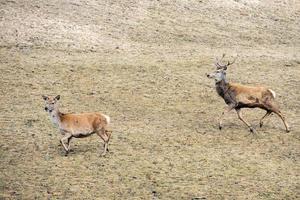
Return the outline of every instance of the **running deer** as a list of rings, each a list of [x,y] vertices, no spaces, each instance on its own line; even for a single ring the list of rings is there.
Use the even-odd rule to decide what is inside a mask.
[[[291,131],[290,130],[289,126],[286,122],[284,117],[280,111],[278,106],[275,101],[276,94],[273,90],[263,87],[259,87],[247,86],[239,84],[228,82],[226,79],[226,71],[228,66],[233,64],[237,57],[231,62],[228,61],[226,64],[222,64],[221,61],[225,55],[224,53],[220,60],[216,59],[217,62],[215,64],[217,70],[212,73],[207,75],[207,77],[215,80],[215,85],[218,95],[222,97],[228,106],[222,114],[220,118],[219,125],[219,129],[222,130],[222,120],[224,117],[224,115],[234,109],[236,110],[239,119],[250,128],[250,132],[255,133],[255,129],[246,121],[244,119],[241,114],[241,108],[260,108],[266,111],[266,113],[260,120],[260,127],[264,126],[262,121],[272,113],[276,114],[280,117],[284,124],[287,132]]]
[[[81,138],[90,136],[95,133],[104,141],[104,146],[103,144],[104,150],[102,155],[105,155],[108,150],[108,144],[111,136],[111,132],[106,129],[109,124],[110,120],[109,116],[99,113],[93,112],[95,113],[90,113],[70,114],[72,113],[65,114],[60,112],[58,106],[58,101],[60,98],[60,94],[54,98],[49,97],[44,95],[42,96],[45,101],[45,110],[49,113],[51,121],[56,125],[57,125],[61,133],[64,137],[60,141],[66,152],[66,156],[69,152],[70,148],[70,142],[72,138]]]

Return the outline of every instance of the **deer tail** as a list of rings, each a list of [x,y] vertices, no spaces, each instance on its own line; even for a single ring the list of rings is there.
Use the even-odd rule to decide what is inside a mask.
[[[276,96],[276,94],[273,90],[269,89],[267,90],[270,91],[274,99]]]
[[[107,124],[110,124],[110,117],[106,115],[103,114],[104,118],[105,117]]]

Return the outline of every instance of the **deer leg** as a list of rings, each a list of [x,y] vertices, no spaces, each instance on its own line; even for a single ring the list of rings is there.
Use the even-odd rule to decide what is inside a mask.
[[[276,113],[276,114],[280,117],[283,122],[285,126],[286,130],[287,133],[291,131],[290,130],[289,126],[285,120],[285,118],[279,110],[277,111],[278,110],[272,112]]]
[[[65,137],[63,137],[60,141],[64,148],[66,152],[66,156],[68,154],[69,150],[67,146],[66,145],[65,140],[67,143],[69,147],[69,142],[72,137],[72,134],[68,133],[66,133]]]
[[[250,132],[255,133],[255,129],[247,122],[244,120],[241,114],[241,109],[236,109],[237,114],[239,119],[245,124],[247,125],[250,130]]]
[[[103,148],[104,146],[104,152],[103,150],[102,156],[104,156],[108,150],[108,146],[109,136],[107,134],[105,129],[103,128],[99,130],[98,129],[97,133],[104,142]]]
[[[69,137],[67,141],[68,147],[69,152],[70,150],[70,142],[73,137]]]
[[[267,111],[265,115],[260,119],[260,127],[264,126],[263,125],[263,120],[267,117],[272,113],[271,111]]]
[[[224,111],[222,113],[219,120],[219,129],[221,130],[223,127],[222,120],[223,122],[224,115],[230,112],[233,108],[233,106],[230,106],[226,107]]]
[[[108,138],[107,143],[107,152],[109,152],[108,145],[108,143],[111,137],[111,131],[105,130],[105,134],[106,134]]]
[[[282,114],[278,108],[278,107],[275,102],[267,102],[266,107],[267,105],[268,109],[276,114],[280,117],[284,124],[286,129],[286,132],[290,132],[290,130],[289,126],[285,120],[285,118]]]

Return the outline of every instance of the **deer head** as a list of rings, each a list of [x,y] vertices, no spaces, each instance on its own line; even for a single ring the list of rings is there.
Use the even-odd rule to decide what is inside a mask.
[[[49,112],[50,114],[53,110],[57,109],[57,105],[58,107],[57,103],[60,98],[60,95],[58,95],[54,98],[49,97],[44,95],[42,95],[42,96],[45,101],[45,111]]]
[[[226,64],[222,64],[221,62],[225,56],[225,54],[223,54],[221,58],[221,59],[216,58],[215,67],[216,65],[216,70],[213,72],[209,74],[206,74],[208,78],[215,79],[216,84],[217,83],[221,81],[221,80],[225,80],[226,76],[226,71],[228,66],[233,64],[236,61],[237,57],[231,62],[229,60]]]

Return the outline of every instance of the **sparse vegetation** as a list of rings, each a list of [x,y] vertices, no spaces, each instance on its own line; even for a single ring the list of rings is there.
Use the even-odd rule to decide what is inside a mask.
[[[7,199],[193,199],[299,199],[300,150],[299,135],[300,122],[299,111],[300,50],[299,23],[300,5],[295,1],[201,0],[189,1],[77,0],[23,1],[5,0],[0,2],[0,95],[0,198]],[[244,116],[258,131],[258,138],[248,136],[248,130],[237,120],[234,111],[229,115],[230,119],[224,121],[224,129],[219,132],[217,119],[225,104],[216,94],[213,82],[204,76],[213,69],[214,58],[225,53],[229,58],[239,54],[239,58],[228,72],[227,78],[234,82],[255,85],[260,84],[268,86],[278,94],[277,99],[291,126],[291,133],[285,133],[280,119],[273,116],[267,119],[263,127],[259,129],[259,119],[265,112],[257,109],[245,111]],[[60,133],[52,124],[43,108],[42,95],[61,95],[62,101],[61,110],[65,112],[88,112],[100,111],[111,116],[113,133],[110,145],[110,153],[105,157],[100,157],[102,147],[97,136],[72,141],[71,149],[75,150],[65,157],[63,148],[59,145]]]

